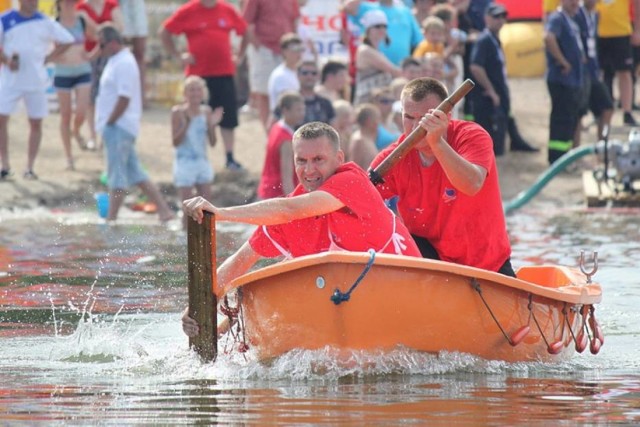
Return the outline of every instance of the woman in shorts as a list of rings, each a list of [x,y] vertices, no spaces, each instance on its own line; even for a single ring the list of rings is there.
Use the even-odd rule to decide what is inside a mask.
[[[86,149],[87,145],[81,134],[81,128],[85,120],[85,116],[90,100],[91,74],[91,67],[84,45],[87,34],[95,31],[95,23],[83,13],[78,13],[75,9],[76,0],[56,0],[57,20],[74,38],[74,44],[56,59],[54,74],[54,86],[57,92],[60,114],[60,130],[67,161],[67,170],[75,170],[72,153],[71,142],[72,136],[76,141],[81,149]]]

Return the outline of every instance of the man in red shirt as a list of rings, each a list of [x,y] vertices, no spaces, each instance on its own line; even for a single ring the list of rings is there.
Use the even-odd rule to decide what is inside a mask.
[[[378,252],[420,257],[420,253],[407,229],[385,205],[383,199],[370,182],[364,170],[351,162],[343,163],[344,155],[341,149],[338,134],[330,125],[320,122],[311,122],[298,129],[293,136],[293,147],[295,171],[300,183],[288,197],[265,200],[246,205],[224,208],[216,207],[200,196],[183,202],[184,212],[201,223],[205,211],[214,213],[217,221],[229,221],[260,225],[249,240],[218,268],[218,284],[222,286],[246,272],[262,257],[284,257],[288,259],[331,250],[364,251],[372,249]],[[198,324],[185,312],[182,319],[184,332],[191,336],[198,334]]]
[[[401,96],[404,133],[399,140],[379,153],[372,163],[372,169],[382,162],[415,127],[422,126],[427,132],[427,136],[391,169],[377,188],[385,200],[399,195],[398,211],[425,258],[433,258],[498,272],[515,277],[510,261],[511,250],[503,212],[497,171],[492,141],[487,132],[476,123],[449,119],[448,115],[435,109],[447,95],[445,87],[434,78],[418,78],[405,85]]]
[[[232,31],[239,35],[243,35],[247,27],[246,23],[233,6],[219,0],[191,0],[178,8],[163,24],[160,33],[164,47],[170,55],[180,61],[185,69],[185,74],[201,76],[206,82],[210,96],[209,103],[212,109],[222,106],[225,112],[219,126],[226,153],[226,167],[235,170],[242,168],[233,158],[234,138],[234,130],[238,125],[236,98],[234,79],[236,68],[231,50],[230,35]],[[187,51],[180,53],[176,48],[173,37],[184,33],[187,40]]]
[[[267,257],[296,257],[336,249],[352,251],[366,251],[371,248],[379,252],[421,256],[405,227],[385,205],[383,199],[368,179],[364,170],[351,162],[345,163],[337,132],[330,125],[320,122],[311,122],[298,129],[293,136],[294,167],[299,183],[292,193],[286,197],[259,201],[251,204],[224,208],[217,208],[200,196],[184,201],[184,212],[201,222],[204,211],[214,212],[218,221],[229,221],[260,225],[249,240],[231,259],[237,257],[250,259],[254,262],[262,256]]]

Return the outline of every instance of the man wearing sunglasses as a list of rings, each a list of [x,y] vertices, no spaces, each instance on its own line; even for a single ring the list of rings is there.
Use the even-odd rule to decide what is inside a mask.
[[[315,90],[319,79],[319,71],[315,62],[311,61],[303,61],[298,68],[298,78],[300,85],[300,94],[304,97],[306,111],[304,121],[306,123],[317,121],[329,124],[332,124],[335,114],[331,101],[323,96],[317,94]]]

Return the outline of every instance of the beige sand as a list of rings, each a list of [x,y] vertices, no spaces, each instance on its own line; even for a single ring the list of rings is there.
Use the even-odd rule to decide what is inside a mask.
[[[105,190],[98,181],[103,168],[103,157],[101,152],[80,151],[75,145],[76,171],[65,171],[66,164],[58,128],[58,114],[52,114],[44,120],[43,143],[34,169],[41,179],[37,181],[28,181],[21,178],[25,167],[28,127],[25,113],[18,113],[11,118],[9,126],[10,139],[9,147],[13,176],[9,181],[0,182],[0,212],[4,209],[32,207],[42,205],[50,207],[93,205],[95,192]],[[511,79],[513,109],[523,136],[533,145],[544,148],[538,153],[509,153],[498,160],[503,197],[506,201],[528,187],[547,167],[545,150],[548,130],[549,99],[544,81],[540,79]],[[222,205],[242,203],[251,199],[263,164],[266,137],[262,128],[254,117],[244,115],[240,117],[241,125],[237,131],[236,158],[249,170],[246,174],[230,173],[224,170],[224,151],[220,142],[209,154],[217,174],[214,192],[214,203]],[[175,190],[172,185],[172,164],[174,152],[170,139],[169,110],[164,107],[154,107],[144,112],[141,133],[138,139],[138,152],[153,181],[159,184],[167,198],[177,204]],[[563,173],[550,182],[542,193],[534,199],[532,203],[550,203],[556,206],[584,204],[580,172],[571,173]],[[614,118],[614,134],[623,137],[628,130],[620,126],[621,118],[619,112]],[[595,139],[595,129],[593,125],[583,136],[583,143],[592,143]],[[584,123],[591,122],[592,118],[586,117]]]

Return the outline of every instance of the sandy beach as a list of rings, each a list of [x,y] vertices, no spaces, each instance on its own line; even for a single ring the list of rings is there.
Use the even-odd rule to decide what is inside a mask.
[[[17,112],[11,119],[9,125],[9,150],[13,175],[9,180],[0,182],[0,210],[41,206],[52,208],[83,207],[94,205],[94,193],[106,190],[99,180],[103,169],[103,156],[101,151],[81,151],[77,146],[73,147],[76,166],[76,171],[65,171],[66,163],[58,130],[59,116],[54,112],[44,120],[42,145],[35,166],[39,181],[29,181],[22,178],[26,162],[28,126],[25,112]],[[539,153],[509,153],[498,159],[503,199],[508,200],[530,186],[546,168],[546,143],[548,135],[548,115],[550,103],[544,79],[510,79],[513,110],[522,134],[532,145],[543,148]],[[252,200],[264,159],[266,136],[256,117],[246,114],[240,116],[241,124],[236,133],[236,158],[246,169],[245,173],[230,173],[224,169],[224,151],[220,140],[209,154],[216,173],[214,188],[214,203],[221,205],[244,203]],[[153,106],[143,113],[141,132],[137,141],[139,155],[152,180],[159,185],[166,198],[177,206],[176,193],[172,183],[172,165],[174,153],[170,138],[169,108]],[[550,203],[556,206],[584,204],[580,170],[558,175],[531,203]],[[613,120],[613,137],[626,138],[627,129],[621,126],[621,113],[616,113]],[[583,143],[595,142],[595,129],[592,125],[583,136]],[[583,121],[586,125],[593,120],[586,116]]]

